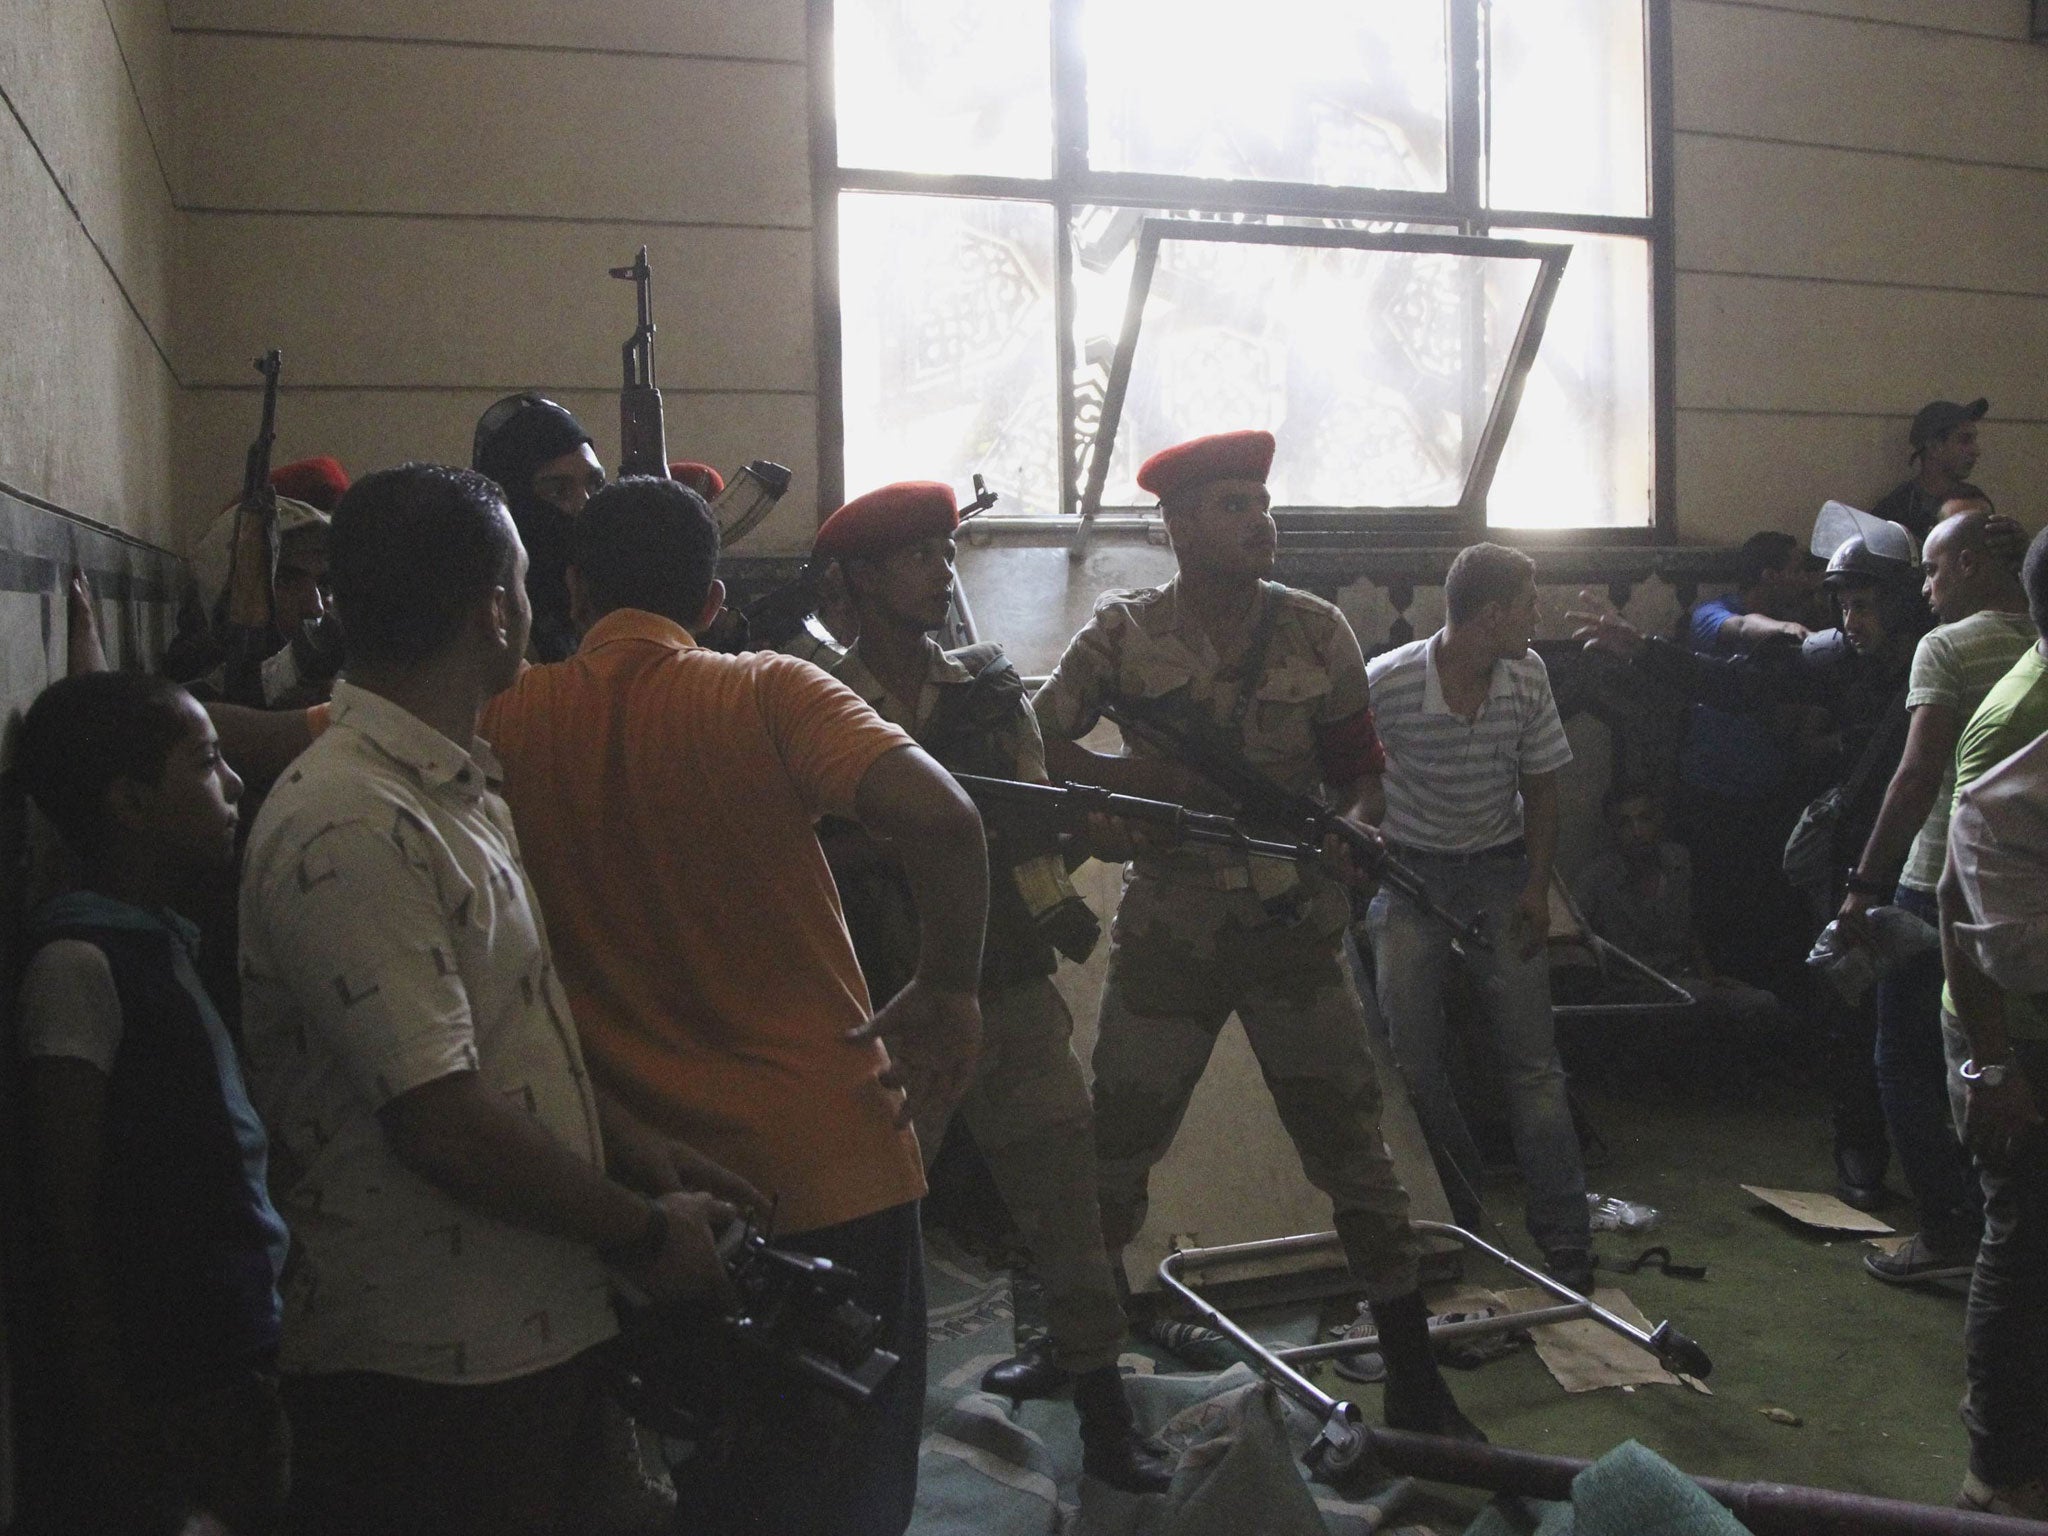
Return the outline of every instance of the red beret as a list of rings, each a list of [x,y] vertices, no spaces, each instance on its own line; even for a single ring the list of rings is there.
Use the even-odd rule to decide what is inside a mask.
[[[890,484],[851,500],[826,519],[815,538],[813,556],[823,559],[875,556],[923,539],[950,534],[959,524],[957,502],[952,488],[944,483],[915,481]]]
[[[317,456],[278,467],[270,474],[270,484],[281,494],[306,503],[324,512],[331,512],[349,488],[350,481],[341,464],[331,456]]]
[[[670,477],[691,489],[708,501],[717,497],[726,488],[723,476],[713,466],[697,461],[677,461],[668,466]]]
[[[1265,430],[1247,430],[1200,437],[1154,454],[1138,470],[1137,485],[1162,499],[1222,478],[1265,482],[1275,453],[1275,438]]]

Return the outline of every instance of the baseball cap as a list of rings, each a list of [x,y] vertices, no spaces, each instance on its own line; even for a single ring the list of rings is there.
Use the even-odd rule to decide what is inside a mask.
[[[1969,404],[1946,401],[1934,401],[1923,406],[1915,415],[1909,433],[1910,445],[1917,448],[1937,440],[1955,427],[1980,420],[1988,413],[1988,399],[1980,397]]]

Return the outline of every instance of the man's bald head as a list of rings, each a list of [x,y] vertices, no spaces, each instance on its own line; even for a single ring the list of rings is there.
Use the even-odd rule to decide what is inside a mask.
[[[2017,571],[1988,536],[1994,513],[1980,506],[1945,518],[1930,531],[1923,547],[1924,592],[1938,619],[1947,624],[1992,606],[2017,607],[2020,590]]]
[[[1979,553],[1983,550],[1985,529],[1993,516],[1988,504],[1972,504],[1955,499],[1944,505],[1945,515],[1929,533],[1923,547],[1923,562],[1931,561],[1938,551]]]

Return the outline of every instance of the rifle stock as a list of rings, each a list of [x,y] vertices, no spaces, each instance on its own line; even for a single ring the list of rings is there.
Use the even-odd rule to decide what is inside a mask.
[[[656,329],[651,307],[651,270],[643,244],[633,265],[608,269],[611,277],[636,284],[637,327],[622,345],[622,385],[620,395],[621,439],[619,473],[666,478],[669,474],[662,400],[655,379],[653,340]]]

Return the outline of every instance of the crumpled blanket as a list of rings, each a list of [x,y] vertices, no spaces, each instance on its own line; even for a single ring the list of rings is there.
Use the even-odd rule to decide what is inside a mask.
[[[1629,1439],[1577,1475],[1569,1504],[1528,1502],[1527,1507],[1540,1517],[1533,1536],[1748,1536],[1747,1528],[1679,1469],[1639,1443]],[[1464,1536],[1523,1536],[1530,1530],[1497,1508],[1488,1508],[1468,1527]]]

